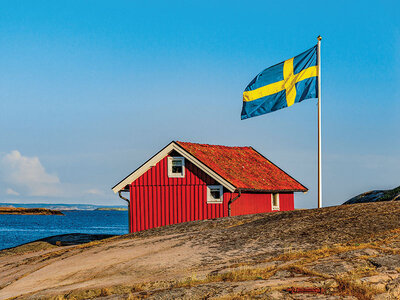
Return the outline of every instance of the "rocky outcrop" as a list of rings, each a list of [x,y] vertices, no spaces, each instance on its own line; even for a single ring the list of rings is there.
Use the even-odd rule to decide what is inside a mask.
[[[391,190],[377,190],[369,191],[354,197],[343,203],[344,204],[366,203],[372,202],[389,201],[400,201],[400,186]]]
[[[71,235],[57,236],[18,247],[0,251],[0,299],[235,299],[356,299],[367,300],[400,299],[400,200],[391,202],[367,203],[316,209],[269,213],[191,222],[156,228],[132,234],[101,239],[107,236]]]
[[[28,215],[65,215],[60,211],[56,210],[52,210],[44,208],[25,208],[5,207],[0,207],[0,214],[9,214]]]

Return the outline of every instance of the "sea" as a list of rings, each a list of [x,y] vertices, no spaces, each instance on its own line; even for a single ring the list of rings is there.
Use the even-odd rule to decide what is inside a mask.
[[[128,225],[128,211],[84,210],[68,210],[62,211],[64,215],[6,215],[0,214],[0,250],[13,247],[47,237],[56,235],[76,233],[95,234],[103,234],[120,235],[127,234],[129,230]]]

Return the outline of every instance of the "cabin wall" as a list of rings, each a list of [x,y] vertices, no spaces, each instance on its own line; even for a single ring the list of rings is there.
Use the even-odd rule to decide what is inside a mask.
[[[130,184],[130,232],[135,232],[162,226],[191,221],[218,218],[228,216],[228,202],[239,194],[231,193],[224,189],[224,201],[220,204],[207,204],[207,185],[215,185],[220,184],[213,179],[186,159],[185,162],[185,178],[169,178],[167,166],[168,155],[136,180]],[[233,202],[231,206],[231,216],[268,212],[271,212],[271,194],[267,193],[242,193],[240,198]],[[280,194],[280,210],[294,210],[294,200],[293,193]]]
[[[253,214],[272,211],[271,208],[271,195],[262,193],[242,193],[240,197],[231,204],[231,216],[235,216],[249,214]],[[235,194],[235,198],[236,196],[238,194]]]
[[[183,222],[223,217],[228,215],[227,201],[224,194],[224,202],[220,204],[207,204],[207,185],[214,185],[218,184],[217,182],[186,159],[185,162],[185,178],[169,178],[167,167],[167,156],[153,167],[130,185],[130,231],[135,232],[161,226],[169,225]]]
[[[207,204],[206,200],[207,194],[206,185],[190,185],[184,186],[176,185],[174,186],[131,186],[131,231],[134,232],[162,226],[191,221],[218,218],[227,216],[227,202],[225,201],[221,204]]]
[[[293,192],[291,193],[281,193],[279,194],[280,204],[280,211],[287,211],[294,210],[294,194]]]
[[[180,186],[211,185],[218,184],[217,182],[204,172],[197,167],[192,163],[185,159],[185,178],[168,178],[168,156],[167,156],[159,162],[136,180],[130,185],[135,186]]]
[[[242,193],[240,197],[231,204],[231,216],[232,216],[261,213],[268,212],[272,212],[272,202],[271,193]],[[285,211],[294,209],[294,193],[279,193],[279,211]],[[237,193],[232,193],[232,199],[238,195]]]

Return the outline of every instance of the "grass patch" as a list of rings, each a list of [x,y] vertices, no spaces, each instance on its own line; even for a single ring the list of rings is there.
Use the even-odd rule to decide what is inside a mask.
[[[361,283],[357,282],[355,277],[350,275],[343,276],[339,276],[334,278],[338,283],[338,293],[341,295],[350,295],[355,297],[360,300],[372,300],[375,295],[385,292],[385,289],[379,289],[369,284],[365,283]]]
[[[134,294],[142,291],[149,288],[149,284],[138,284],[131,286],[115,286],[109,287],[97,288],[82,290],[78,290],[72,291],[68,293],[63,294],[52,297],[48,297],[45,299],[54,300],[75,300],[92,299],[100,297],[105,297],[113,295],[117,295],[124,299],[136,299],[139,297],[135,297]]]
[[[295,260],[304,259],[308,262],[312,261],[331,256],[337,254],[371,247],[371,244],[356,244],[354,245],[345,245],[325,246],[321,248],[305,251],[297,251],[284,253],[272,258],[268,261],[290,261]]]
[[[279,269],[284,270],[290,271],[294,273],[306,275],[311,276],[320,277],[326,279],[331,279],[332,277],[332,276],[315,271],[311,270],[307,268],[302,265],[298,264],[295,264],[287,266]]]
[[[266,268],[239,268],[239,269],[227,272],[215,274],[208,274],[205,278],[199,279],[194,275],[176,283],[172,286],[175,288],[185,287],[185,288],[199,285],[204,284],[216,282],[227,282],[225,281],[234,282],[246,281],[257,280],[263,280],[267,279],[275,273],[277,269],[274,267],[268,267]]]
[[[236,293],[231,293],[218,297],[213,297],[213,299],[224,300],[232,300],[251,299],[259,298],[261,299],[265,299],[265,297],[261,297],[268,293],[272,291],[273,290],[269,287],[265,287],[261,288],[249,291]]]

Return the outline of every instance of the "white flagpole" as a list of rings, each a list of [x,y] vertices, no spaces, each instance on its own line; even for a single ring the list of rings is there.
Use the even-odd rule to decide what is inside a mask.
[[[322,208],[322,165],[321,144],[321,90],[321,50],[320,52],[321,46],[321,41],[322,37],[318,35],[317,52],[318,74],[318,208]]]

